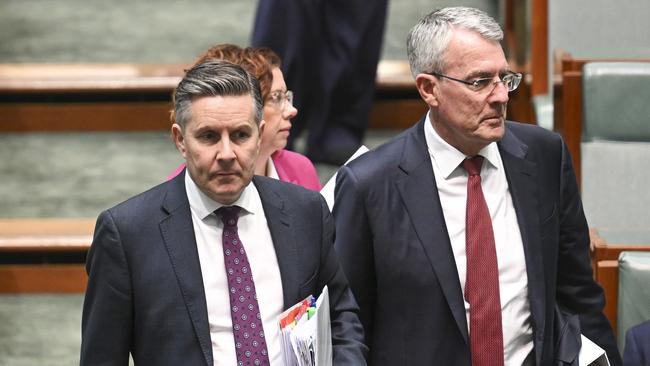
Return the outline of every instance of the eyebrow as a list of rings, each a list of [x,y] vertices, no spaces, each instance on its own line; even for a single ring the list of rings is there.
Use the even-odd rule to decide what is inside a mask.
[[[482,70],[477,70],[470,72],[467,77],[466,76],[467,80],[471,79],[482,78],[490,78],[494,76],[496,74]],[[499,70],[496,75],[500,76],[506,74],[513,73],[513,72],[510,68],[506,68],[506,69]]]

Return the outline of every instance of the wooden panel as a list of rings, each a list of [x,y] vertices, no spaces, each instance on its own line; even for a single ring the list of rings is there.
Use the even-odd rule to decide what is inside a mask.
[[[7,219],[0,219],[0,235],[39,235],[84,234],[93,234],[96,219],[86,218],[30,218],[9,218]]]
[[[0,219],[0,252],[79,252],[87,251],[91,243],[96,219]]]
[[[532,80],[531,95],[535,96],[548,93],[549,78],[548,75],[548,57],[549,53],[548,46],[548,4],[547,0],[532,0],[531,31],[531,66]]]
[[[82,293],[86,290],[87,278],[83,264],[60,264],[58,265],[0,265],[0,293]]]
[[[105,92],[109,91],[118,93],[131,92],[170,92],[179,82],[187,66],[179,64],[0,64],[0,94],[29,94],[40,93]]]
[[[558,130],[564,137],[568,149],[571,154],[578,183],[581,187],[581,168],[580,164],[581,158],[581,152],[580,148],[581,138],[582,116],[582,77],[581,72],[575,71],[568,71],[563,73],[562,111],[563,115],[562,122],[573,121],[570,123],[565,123],[558,126]],[[577,124],[575,121],[581,121]]]
[[[371,109],[369,127],[381,129],[405,129],[415,124],[428,110],[428,106],[419,98],[417,99],[407,99],[385,100],[374,103]]]
[[[605,295],[606,302],[604,312],[611,324],[613,330],[617,329],[617,315],[618,293],[618,260],[606,260],[597,262],[597,272],[598,274],[596,280],[603,288]]]
[[[182,74],[183,65],[130,65],[126,64],[104,65],[0,65],[0,132],[63,131],[123,131],[166,130],[170,128],[169,112],[171,108],[171,94]],[[418,95],[407,61],[383,61],[379,64],[377,72],[377,91],[369,119],[369,128],[403,129],[410,126],[427,112],[427,108]],[[510,105],[510,118],[526,122],[532,122],[532,110],[528,80],[513,96]]]
[[[169,130],[171,126],[169,115],[171,107],[171,102],[161,102],[155,102],[65,103],[0,103],[0,132],[58,131],[131,131],[154,130]]]
[[[534,124],[535,120],[531,94],[531,76],[524,74],[524,78],[516,91],[510,93],[507,112],[507,118],[515,121]]]

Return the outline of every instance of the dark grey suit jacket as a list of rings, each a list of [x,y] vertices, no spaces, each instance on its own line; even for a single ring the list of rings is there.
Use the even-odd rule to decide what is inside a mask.
[[[460,283],[424,136],[423,120],[377,149],[361,156],[339,171],[334,212],[337,234],[335,246],[361,310],[361,318],[370,350],[369,365],[470,365],[467,324]],[[536,365],[548,365],[574,362],[580,345],[579,330],[607,350],[613,365],[621,365],[610,324],[602,313],[604,298],[602,290],[593,280],[589,256],[589,235],[569,154],[560,136],[535,126],[507,122],[506,134],[498,144],[521,232],[526,262]]]
[[[137,365],[213,365],[213,359],[205,295],[188,199],[185,192],[184,173],[175,178],[103,212],[98,218],[93,241],[87,260],[88,284],[84,306],[82,328],[81,365],[127,365],[129,351]],[[253,181],[260,195],[277,255],[281,276],[285,309],[311,294],[318,295],[327,284],[330,298],[334,364],[365,365],[362,327],[358,318],[358,309],[333,250],[333,223],[327,205],[319,194],[294,185],[263,177],[255,177]],[[229,299],[224,299],[224,307],[229,306]]]

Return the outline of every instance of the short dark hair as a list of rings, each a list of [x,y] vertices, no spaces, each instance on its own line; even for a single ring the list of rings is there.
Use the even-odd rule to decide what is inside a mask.
[[[183,129],[191,117],[190,107],[193,100],[199,97],[212,96],[234,96],[251,95],[253,102],[253,116],[255,124],[259,125],[262,118],[262,108],[263,104],[259,84],[257,79],[240,66],[224,60],[209,59],[191,66],[176,88],[173,95],[174,112],[173,119]]]

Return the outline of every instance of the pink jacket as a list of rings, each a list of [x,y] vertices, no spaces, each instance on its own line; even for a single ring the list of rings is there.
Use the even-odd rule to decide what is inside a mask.
[[[306,157],[298,153],[283,149],[277,151],[271,156],[280,180],[292,183],[316,191],[320,191],[321,185],[315,168],[311,161]]]
[[[311,161],[306,157],[298,153],[283,149],[275,152],[271,157],[280,180],[302,186],[302,187],[316,191],[320,191],[321,185],[315,168]],[[185,167],[184,162],[172,172],[167,178],[169,180],[181,173]]]

